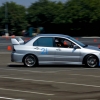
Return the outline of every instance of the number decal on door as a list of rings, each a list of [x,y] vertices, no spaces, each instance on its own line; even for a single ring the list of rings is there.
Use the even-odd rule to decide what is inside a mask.
[[[42,49],[41,54],[43,55],[48,54],[47,48],[42,48],[41,51]]]

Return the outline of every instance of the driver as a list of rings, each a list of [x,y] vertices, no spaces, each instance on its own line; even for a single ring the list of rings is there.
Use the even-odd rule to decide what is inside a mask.
[[[65,39],[63,43],[64,47],[69,47],[68,43]]]
[[[61,47],[61,44],[57,38],[55,41],[57,47]]]

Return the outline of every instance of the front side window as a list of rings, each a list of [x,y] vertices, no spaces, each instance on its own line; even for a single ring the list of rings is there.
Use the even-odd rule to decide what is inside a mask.
[[[73,48],[74,45],[75,44],[70,41],[66,39],[62,38],[55,38],[55,41],[56,47],[69,48]]]
[[[33,46],[37,46],[48,47],[53,47],[53,38],[51,37],[40,37],[40,38],[36,40],[33,44]]]

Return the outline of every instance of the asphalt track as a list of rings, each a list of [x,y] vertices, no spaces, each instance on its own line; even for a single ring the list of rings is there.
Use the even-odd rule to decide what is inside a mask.
[[[0,39],[0,100],[100,100],[100,68],[85,68],[85,66],[65,65],[67,66],[47,66],[49,65],[41,66],[37,66],[34,68],[28,68],[26,67],[22,64],[12,63],[10,60],[10,53],[12,52],[7,50],[7,46],[11,45],[10,40],[11,39],[1,38]],[[90,38],[92,39],[86,38],[76,38],[80,41],[84,43],[89,44],[96,46],[99,46],[100,44],[100,39],[98,38]]]

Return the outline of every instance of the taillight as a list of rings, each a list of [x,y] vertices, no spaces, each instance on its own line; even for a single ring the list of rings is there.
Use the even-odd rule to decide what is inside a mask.
[[[15,52],[16,51],[14,47],[13,48],[13,52]]]

